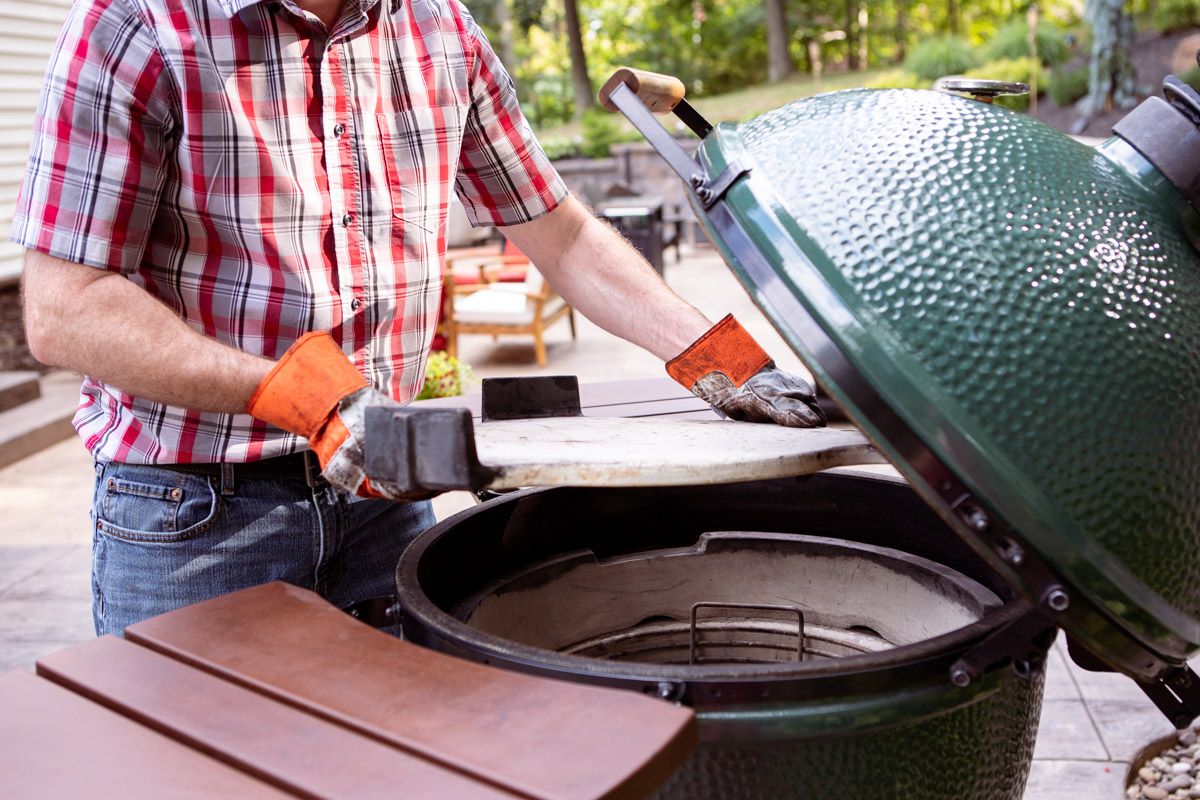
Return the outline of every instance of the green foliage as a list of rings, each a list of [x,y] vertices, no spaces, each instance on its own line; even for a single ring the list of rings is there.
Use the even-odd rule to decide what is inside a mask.
[[[468,385],[477,379],[469,365],[455,357],[449,356],[445,351],[437,350],[430,353],[425,365],[425,378],[422,389],[415,399],[419,400],[462,395]]]
[[[809,93],[809,42],[819,42],[823,71],[820,90],[863,84],[870,76],[845,71],[853,48],[856,53],[859,7],[867,10],[866,45],[870,69],[896,68],[906,52],[905,69],[926,81],[963,72],[980,62],[1024,52],[1025,25],[1011,21],[1024,19],[1030,0],[974,0],[952,4],[889,0],[867,3],[847,3],[843,0],[810,0],[786,4],[792,58],[797,71],[797,92]],[[766,76],[765,3],[761,0],[577,0],[589,72],[597,87],[619,66],[627,65],[673,75],[684,81],[691,101],[762,85]],[[561,3],[544,0],[464,0],[494,45],[499,49],[498,2],[509,3],[515,63],[505,64],[518,83],[522,107],[536,129],[547,129],[570,123],[572,135],[580,129],[573,119],[574,97]],[[1068,26],[1080,36],[1090,36],[1090,27],[1079,23],[1080,0],[1040,0],[1039,54],[1045,61],[1059,63],[1062,31]],[[1004,38],[1022,50],[972,59],[969,46]],[[1144,8],[1197,5],[1197,0],[1133,0]],[[959,39],[937,39],[951,29],[950,7],[955,7]],[[903,75],[889,76],[884,84],[911,85]],[[856,74],[859,84],[841,84],[841,78]],[[556,152],[568,152],[566,145],[553,145]],[[1077,49],[1087,51],[1082,39]]]
[[[637,132],[625,127],[623,116],[599,109],[592,109],[585,113],[582,123],[583,131],[583,139],[579,149],[582,155],[592,158],[604,158],[611,155],[611,146],[620,142],[639,141],[642,137]]]
[[[526,32],[532,27],[542,23],[545,5],[544,0],[512,0],[512,18],[521,31]]]
[[[1056,106],[1065,107],[1074,103],[1087,94],[1089,83],[1089,68],[1086,64],[1074,69],[1056,68],[1052,70],[1046,85],[1046,93]]]
[[[1200,4],[1195,0],[1158,0],[1153,5],[1149,18],[1149,23],[1152,28],[1161,32],[1170,32],[1184,30],[1191,28],[1200,27]]]
[[[970,45],[964,40],[954,37],[940,37],[926,40],[912,49],[903,62],[904,69],[927,81],[931,81],[944,76],[964,73],[974,65],[974,56]]]
[[[580,140],[567,136],[539,136],[538,140],[544,152],[551,161],[555,160],[580,156]]]
[[[1179,76],[1182,81],[1200,93],[1200,65],[1190,67]]]
[[[893,69],[880,74],[865,84],[866,88],[883,89],[899,89],[906,88],[915,89],[928,88],[929,82],[915,74],[901,69]]]
[[[522,104],[523,111],[535,126],[542,127],[570,119],[573,106],[573,93],[569,74],[560,74],[539,78],[523,85],[532,87]]]
[[[1031,63],[1029,58],[1000,59],[964,73],[964,77],[969,78],[1024,83],[1028,85],[1031,81]],[[995,103],[1021,112],[1029,107],[1029,94],[998,96]],[[1041,69],[1038,76],[1039,88],[1045,86],[1048,81],[1047,70]]]
[[[1029,28],[1028,21],[1021,16],[1009,21],[998,30],[995,35],[980,48],[980,55],[985,63],[1001,59],[1030,58]],[[1037,36],[1038,57],[1042,64],[1055,65],[1063,63],[1070,58],[1071,53],[1064,39],[1064,32],[1053,23],[1043,22],[1038,25]]]

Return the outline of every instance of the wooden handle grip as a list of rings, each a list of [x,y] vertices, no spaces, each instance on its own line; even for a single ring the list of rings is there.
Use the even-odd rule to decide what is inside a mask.
[[[625,67],[621,67],[616,70],[599,91],[599,100],[606,110],[614,112],[618,110],[610,101],[610,94],[621,84],[627,84],[652,112],[664,114],[672,111],[678,103],[684,99],[685,85],[676,77]]]

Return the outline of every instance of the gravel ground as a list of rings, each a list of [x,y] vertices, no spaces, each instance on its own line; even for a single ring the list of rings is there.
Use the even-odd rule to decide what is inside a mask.
[[[1126,793],[1127,800],[1194,800],[1200,797],[1200,785],[1196,784],[1198,776],[1197,764],[1200,759],[1200,745],[1195,729],[1180,732],[1175,746],[1169,748],[1140,767]]]

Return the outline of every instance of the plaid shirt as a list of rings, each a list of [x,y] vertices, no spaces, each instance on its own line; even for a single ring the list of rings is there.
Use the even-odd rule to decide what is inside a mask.
[[[122,274],[171,308],[194,329],[250,353],[278,358],[302,333],[328,329],[373,386],[403,402],[419,392],[438,312],[449,193],[455,187],[475,223],[504,225],[528,221],[556,207],[567,191],[533,138],[518,108],[512,83],[469,14],[456,0],[350,0],[326,39],[324,27],[287,0],[81,0],[74,5],[49,66],[11,239],[27,248]],[[302,441],[249,416],[203,413],[149,402],[88,377],[74,424],[97,460],[139,463],[250,461],[295,451]]]

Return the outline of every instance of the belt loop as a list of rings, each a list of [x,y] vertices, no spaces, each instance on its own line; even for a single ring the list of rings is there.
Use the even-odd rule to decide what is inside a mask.
[[[235,492],[235,464],[228,462],[221,462],[221,472],[220,487],[222,496],[233,496]]]
[[[311,450],[302,451],[304,470],[304,475],[307,485],[313,489],[322,489],[328,486],[328,484],[321,475],[322,469],[316,454]]]

